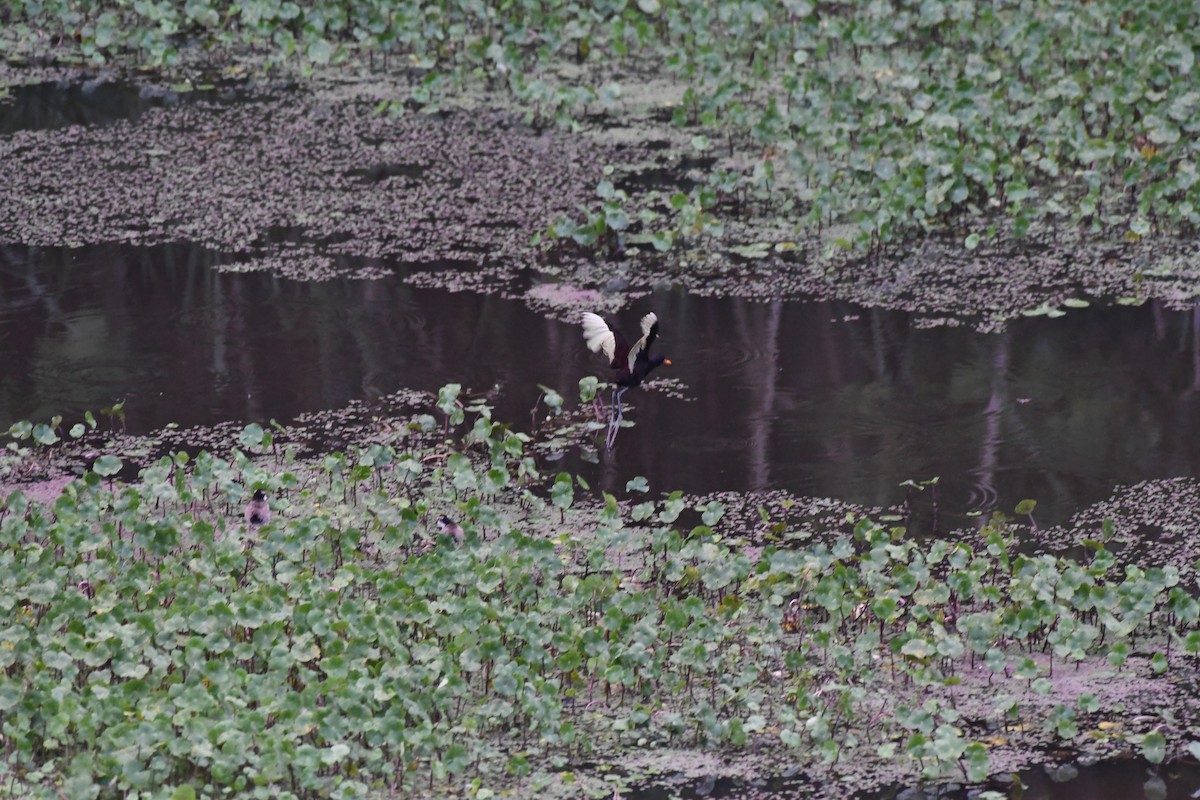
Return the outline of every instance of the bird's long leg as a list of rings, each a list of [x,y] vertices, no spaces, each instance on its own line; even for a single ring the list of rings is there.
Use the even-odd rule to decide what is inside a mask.
[[[606,449],[611,449],[615,438],[614,432],[616,407],[618,400],[618,393],[619,387],[614,385],[613,387],[609,410],[608,427],[606,433]]]
[[[614,404],[616,408],[616,418],[610,424],[607,441],[607,448],[611,449],[615,443],[616,436],[623,418],[623,408],[621,400],[623,393],[627,387],[621,387],[615,394]]]

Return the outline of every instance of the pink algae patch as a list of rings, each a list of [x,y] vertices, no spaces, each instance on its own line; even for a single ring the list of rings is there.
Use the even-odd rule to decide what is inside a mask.
[[[0,482],[0,499],[6,499],[15,492],[19,491],[32,501],[48,505],[52,504],[62,492],[64,488],[74,480],[74,476],[58,476],[26,483]]]

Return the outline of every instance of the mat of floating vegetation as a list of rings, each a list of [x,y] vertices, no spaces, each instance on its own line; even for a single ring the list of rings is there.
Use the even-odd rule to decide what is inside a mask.
[[[395,78],[362,76],[338,82],[326,79],[298,87],[253,84],[235,104],[192,91],[187,102],[158,106],[159,88],[123,88],[153,101],[128,120],[48,130],[17,130],[0,141],[12,192],[22,199],[0,223],[0,241],[41,245],[192,240],[233,255],[221,269],[265,269],[303,280],[345,275],[369,278],[399,269],[423,284],[519,296],[546,314],[573,317],[581,307],[625,303],[667,280],[698,294],[774,298],[816,296],[921,312],[929,324],[972,324],[989,330],[1024,312],[1045,314],[1070,303],[1161,298],[1179,306],[1191,301],[1199,278],[1188,243],[1165,236],[1128,241],[1036,226],[1022,239],[999,237],[968,251],[954,234],[904,244],[868,257],[832,245],[839,231],[799,232],[794,218],[769,206],[723,209],[723,235],[682,239],[665,255],[636,239],[651,218],[670,218],[673,190],[695,179],[696,169],[732,168],[738,156],[697,161],[683,137],[633,103],[611,108],[602,124],[584,124],[580,133],[530,128],[501,98],[478,96],[433,115],[380,113],[379,99],[401,91]],[[632,227],[602,248],[530,244],[562,218],[581,219],[601,206],[596,191],[601,182],[621,184]],[[65,84],[64,96],[81,84]]]
[[[0,539],[23,554],[6,571],[9,599],[19,623],[6,640],[0,702],[11,717],[15,777],[27,784],[187,785],[201,793],[236,787],[244,774],[313,797],[343,785],[465,796],[481,787],[564,796],[629,790],[667,772],[705,780],[719,763],[722,773],[761,781],[785,774],[811,782],[821,797],[907,782],[978,781],[1037,762],[1062,749],[1099,758],[1140,753],[1153,762],[1180,757],[1196,726],[1190,675],[1200,647],[1200,602],[1175,567],[1124,563],[1099,540],[1078,557],[1022,555],[1017,528],[995,517],[969,541],[917,541],[848,507],[799,509],[785,497],[746,497],[784,524],[767,532],[729,496],[652,495],[635,482],[626,501],[597,492],[567,473],[542,477],[526,441],[447,391],[429,401],[429,439],[372,438],[307,459],[257,425],[238,431],[227,459],[207,453],[157,459],[123,483],[121,459],[105,452],[49,504],[12,491],[0,511]],[[271,522],[247,527],[240,512],[256,486],[270,498]],[[452,514],[466,530],[461,543],[438,533],[437,518]],[[139,725],[122,713],[134,703],[162,711]],[[237,749],[205,749],[210,734],[243,742]],[[55,703],[68,703],[81,714],[46,716]]]

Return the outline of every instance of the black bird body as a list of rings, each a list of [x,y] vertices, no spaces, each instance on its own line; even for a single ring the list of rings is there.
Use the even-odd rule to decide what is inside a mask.
[[[599,315],[586,311],[582,317],[583,332],[589,351],[603,353],[614,371],[614,391],[607,443],[611,449],[623,416],[621,398],[624,392],[641,384],[652,371],[660,366],[672,363],[665,356],[649,352],[658,336],[658,317],[652,312],[643,316],[640,322],[642,337],[630,344],[618,329],[613,328]]]

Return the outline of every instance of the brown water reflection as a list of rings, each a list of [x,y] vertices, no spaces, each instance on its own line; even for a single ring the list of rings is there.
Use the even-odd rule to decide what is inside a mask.
[[[169,107],[200,100],[230,102],[238,98],[239,85],[227,82],[218,88],[188,91],[179,91],[98,78],[82,82],[49,82],[14,86],[9,91],[10,96],[0,108],[0,136],[23,130],[48,130],[77,125],[103,125],[122,120],[136,120],[150,108]]]
[[[1139,759],[1109,761],[1087,766],[1063,765],[1030,768],[1016,774],[1022,784],[1019,788],[1010,780],[998,781],[987,787],[1012,800],[1183,800],[1196,797],[1195,787],[1200,784],[1200,766],[1184,763],[1155,766]],[[803,776],[754,780],[723,777],[713,777],[697,780],[677,779],[639,787],[623,794],[625,800],[778,800],[812,796],[816,793]],[[966,789],[957,784],[937,784],[926,787],[897,785],[888,790],[850,795],[859,800],[968,800],[979,796],[979,788]]]
[[[660,292],[621,317],[630,328],[642,310],[654,308],[663,322],[660,349],[674,361],[658,374],[681,382],[685,400],[652,389],[630,392],[637,427],[622,431],[615,450],[592,464],[572,452],[560,464],[618,492],[632,475],[646,475],[656,490],[781,489],[872,504],[891,504],[902,498],[901,480],[941,477],[941,506],[954,513],[1012,505],[1033,496],[1048,521],[1107,495],[1115,483],[1197,473],[1200,462],[1196,313],[1168,311],[1161,306],[1073,310],[1063,318],[1019,320],[1001,334],[979,334],[965,328],[920,329],[914,315],[831,303],[761,303]],[[292,282],[260,273],[224,275],[211,268],[222,256],[180,244],[151,248],[99,247],[76,250],[0,247],[0,424],[99,409],[124,396],[130,431],[150,431],[165,424],[280,419],[408,387],[432,390],[452,380],[480,389],[498,388],[498,416],[524,426],[541,382],[573,398],[579,377],[602,368],[585,349],[576,326],[545,319],[517,302],[490,296],[411,287],[398,277],[372,281]]]

